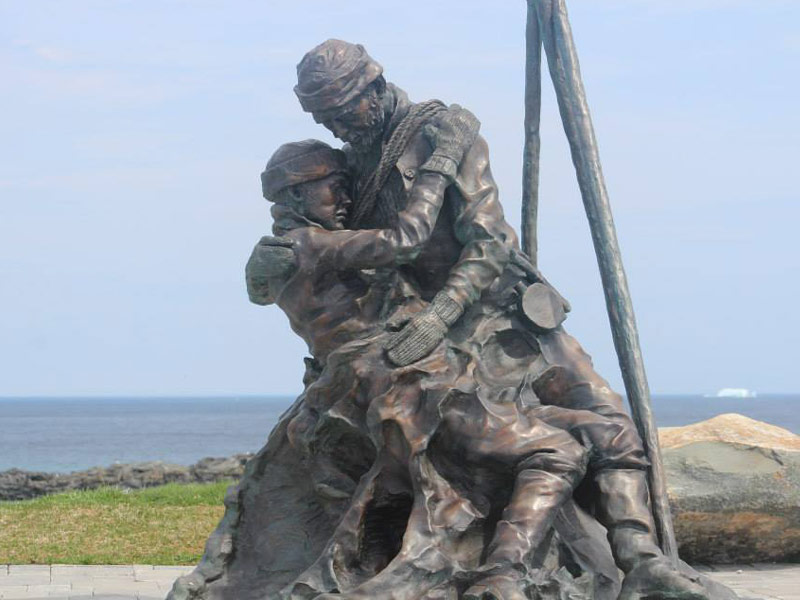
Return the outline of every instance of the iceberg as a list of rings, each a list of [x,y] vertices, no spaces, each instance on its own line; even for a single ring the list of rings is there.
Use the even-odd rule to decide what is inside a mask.
[[[743,388],[721,388],[713,397],[721,398],[757,398],[757,392]]]

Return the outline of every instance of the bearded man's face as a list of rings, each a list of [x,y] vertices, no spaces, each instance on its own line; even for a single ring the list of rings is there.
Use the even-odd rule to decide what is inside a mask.
[[[384,112],[377,90],[372,86],[347,104],[335,110],[322,113],[314,112],[313,116],[316,122],[320,123],[328,129],[336,138],[349,143],[357,150],[365,150],[373,146],[382,136],[384,121]]]

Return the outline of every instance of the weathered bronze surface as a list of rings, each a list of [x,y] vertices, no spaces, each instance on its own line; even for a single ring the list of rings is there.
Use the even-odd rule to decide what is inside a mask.
[[[519,250],[516,234],[505,220],[477,119],[467,109],[434,101],[413,104],[399,87],[385,81],[382,67],[360,46],[332,39],[309,51],[298,66],[297,94],[304,109],[346,144],[340,151],[314,140],[285,144],[272,156],[262,176],[264,195],[272,203],[273,233],[256,244],[245,272],[252,302],[279,305],[310,349],[304,389],[226,499],[226,513],[195,572],[177,581],[169,598],[248,599],[562,599],[727,599],[736,595],[703,579],[685,564],[674,564],[661,550],[649,501],[647,453],[620,396],[594,370],[589,357],[561,325],[569,306]]]

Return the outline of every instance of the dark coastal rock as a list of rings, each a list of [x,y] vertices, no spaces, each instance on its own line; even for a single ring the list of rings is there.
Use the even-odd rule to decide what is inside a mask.
[[[800,437],[784,429],[734,414],[726,414],[691,426],[662,429],[660,433],[669,489],[670,502],[682,558],[688,562],[705,563],[800,562]]]
[[[136,489],[172,483],[207,483],[230,479],[238,479],[244,471],[244,465],[252,455],[248,454],[239,454],[226,458],[205,458],[190,466],[170,464],[159,461],[128,464],[119,464],[106,467],[98,467],[66,474],[22,471],[17,469],[0,472],[0,500],[25,500],[48,494],[76,490],[86,490],[106,486],[115,486],[131,489]]]

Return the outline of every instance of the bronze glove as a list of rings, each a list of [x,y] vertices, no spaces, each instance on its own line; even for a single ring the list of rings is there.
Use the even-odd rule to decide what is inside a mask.
[[[427,356],[434,350],[446,335],[450,326],[457,321],[463,312],[463,307],[444,292],[439,292],[428,306],[413,317],[409,321],[401,330],[391,335],[385,346],[390,361],[399,366],[406,366]]]
[[[270,279],[278,277],[285,277],[295,269],[295,255],[292,247],[294,243],[291,239],[283,237],[264,236],[254,248],[245,268],[248,295],[252,303],[266,305],[274,302],[273,292],[270,288]]]
[[[440,173],[452,181],[456,176],[459,164],[466,153],[476,140],[480,126],[480,122],[471,112],[454,103],[440,116],[433,122],[425,126],[423,132],[434,148],[432,155],[421,167],[422,170]]]

